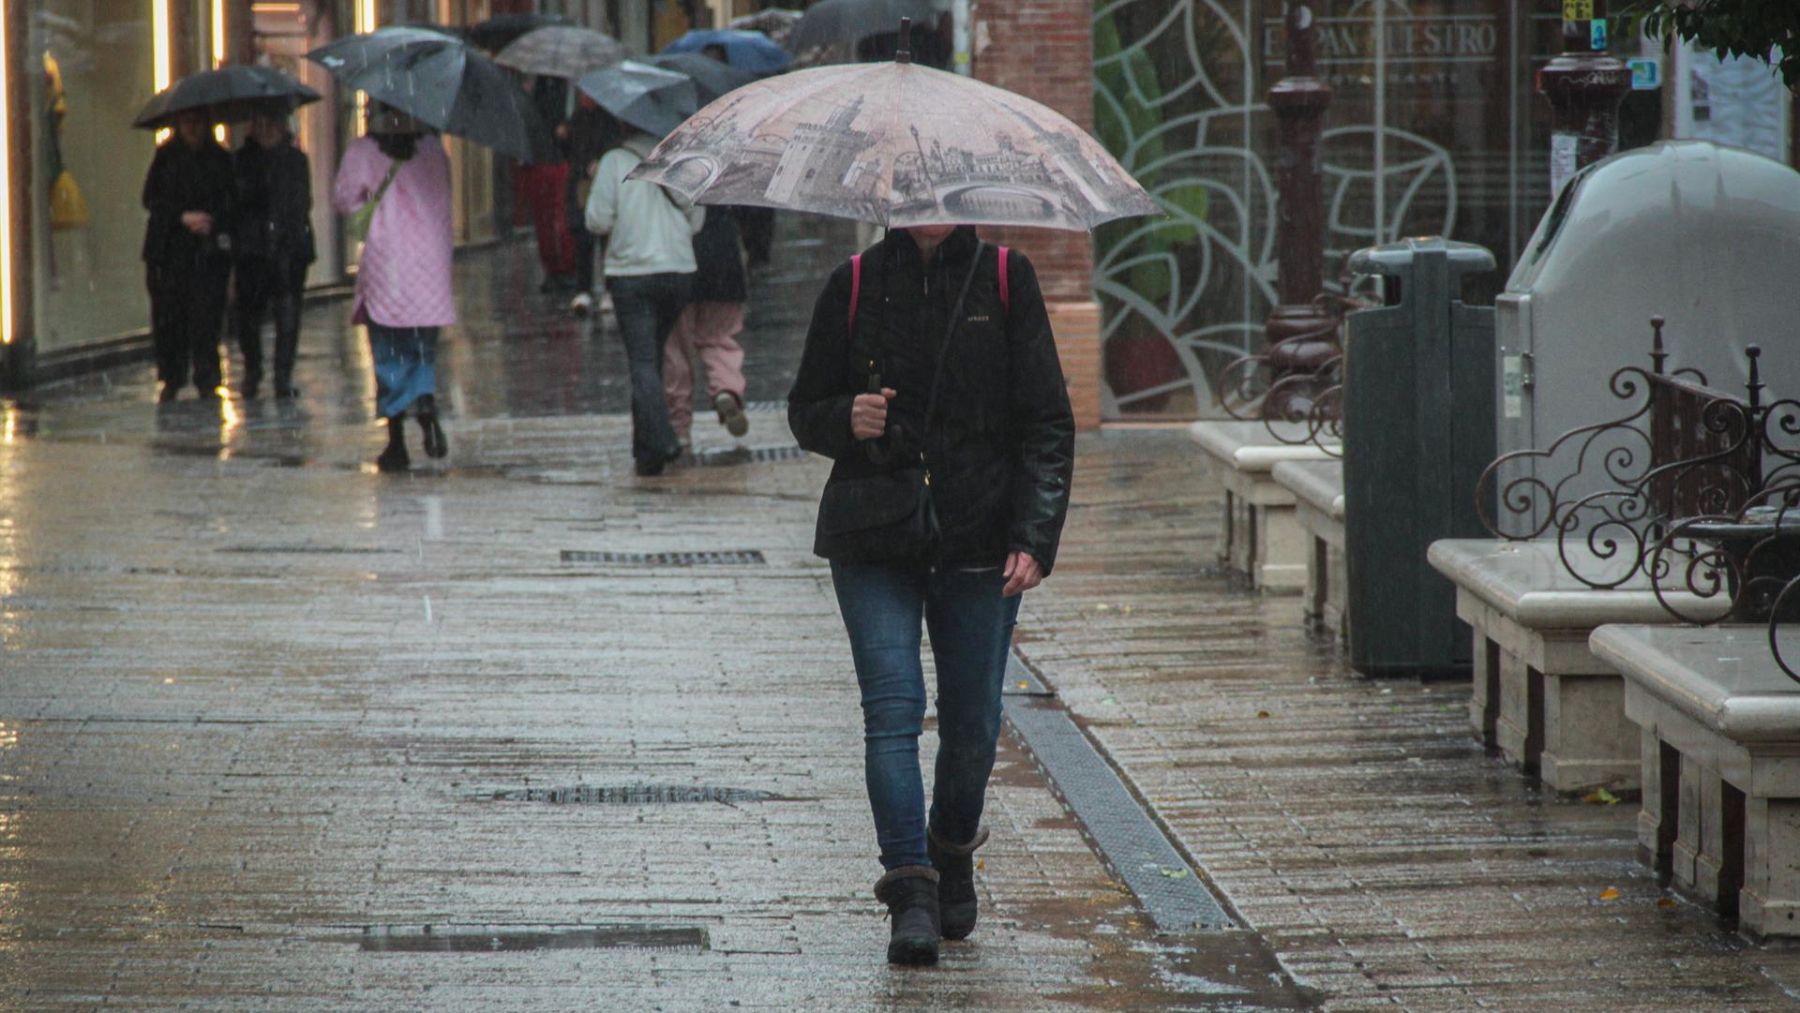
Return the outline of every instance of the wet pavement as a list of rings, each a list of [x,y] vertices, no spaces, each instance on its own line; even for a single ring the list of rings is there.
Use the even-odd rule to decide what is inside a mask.
[[[1539,792],[1467,739],[1465,686],[1361,681],[1299,627],[1297,599],[1246,596],[1210,568],[1219,501],[1180,434],[1129,430],[1082,438],[1065,552],[1055,578],[1026,600],[1019,649],[1250,931],[1160,935],[1018,740],[1005,739],[990,798],[982,928],[931,970],[886,967],[853,681],[824,566],[808,553],[822,462],[794,455],[779,407],[821,273],[850,237],[787,233],[750,319],[752,431],[738,447],[703,415],[694,430],[705,462],[650,480],[631,476],[616,336],[554,313],[521,246],[471,254],[458,264],[467,325],[447,335],[442,363],[452,456],[403,476],[377,475],[366,355],[340,301],[309,309],[296,405],[186,401],[158,410],[148,368],[121,369],[0,406],[0,1008],[805,1010],[1772,1009],[1790,1003],[1800,971],[1795,948],[1745,944],[1707,914],[1668,899],[1635,863],[1631,806],[1591,806]]]

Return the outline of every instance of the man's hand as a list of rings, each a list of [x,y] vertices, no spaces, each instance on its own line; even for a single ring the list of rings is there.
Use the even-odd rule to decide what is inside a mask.
[[[1008,555],[1004,569],[1006,580],[1002,593],[1004,597],[1013,597],[1035,588],[1041,584],[1043,577],[1042,567],[1031,553],[1020,551],[1013,551]]]
[[[878,439],[884,434],[888,410],[888,402],[898,393],[892,388],[883,388],[880,394],[863,394],[855,397],[851,414],[851,425],[853,436],[858,440]]]
[[[191,232],[197,235],[207,235],[211,232],[213,225],[213,220],[211,215],[203,211],[187,211],[182,214],[180,223]]]

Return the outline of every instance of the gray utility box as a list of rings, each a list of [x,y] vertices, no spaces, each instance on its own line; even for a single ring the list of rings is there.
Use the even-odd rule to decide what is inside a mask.
[[[1352,313],[1347,319],[1343,438],[1347,596],[1352,667],[1366,675],[1444,678],[1468,673],[1472,639],[1459,633],[1454,586],[1427,564],[1427,547],[1436,539],[1484,536],[1475,501],[1477,479],[1495,455],[1494,309],[1464,305],[1459,298],[1462,276],[1496,269],[1494,254],[1480,246],[1425,237],[1358,251],[1349,260],[1353,273],[1382,276],[1386,306]]]
[[[1572,180],[1541,222],[1496,302],[1498,317],[1499,451],[1546,447],[1568,430],[1618,417],[1630,409],[1609,390],[1608,379],[1622,367],[1650,368],[1651,317],[1664,316],[1669,369],[1699,369],[1717,391],[1742,397],[1747,376],[1745,347],[1762,345],[1761,371],[1768,398],[1800,396],[1800,172],[1759,155],[1702,141],[1663,142],[1616,155],[1588,167]],[[1569,487],[1569,499],[1596,490]]]

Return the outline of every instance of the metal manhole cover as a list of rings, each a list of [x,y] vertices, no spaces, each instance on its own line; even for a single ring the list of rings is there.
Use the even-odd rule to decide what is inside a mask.
[[[705,950],[710,945],[705,928],[622,924],[572,925],[425,925],[376,925],[366,927],[358,940],[361,950],[383,952],[495,952],[548,949],[598,949]]]
[[[766,565],[767,561],[760,550],[637,553],[572,550],[562,550],[560,556],[562,563],[579,563],[607,565],[665,567],[753,565]]]
[[[670,785],[576,785],[553,787],[533,787],[496,791],[478,796],[481,800],[541,802],[557,804],[608,804],[629,805],[718,802],[731,804],[785,799],[777,794],[759,790],[714,786]]]
[[[695,462],[702,467],[732,466],[754,463],[770,463],[803,460],[809,456],[807,451],[796,445],[781,446],[716,448],[702,450],[695,455]]]

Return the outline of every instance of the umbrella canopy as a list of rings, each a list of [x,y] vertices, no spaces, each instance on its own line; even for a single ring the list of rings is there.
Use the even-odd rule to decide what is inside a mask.
[[[867,36],[895,32],[902,18],[910,18],[915,25],[928,26],[937,23],[939,8],[932,0],[822,0],[808,9],[783,44],[793,53],[804,53],[815,50],[853,52],[857,43]]]
[[[628,50],[620,42],[600,32],[574,25],[551,25],[529,31],[505,46],[495,57],[495,62],[525,73],[569,79],[578,78],[591,71],[613,65],[627,58]]]
[[[899,227],[927,224],[991,224],[1086,230],[1116,218],[1160,213],[1159,205],[1094,138],[1053,110],[1023,97],[975,80],[905,62],[830,66],[800,71],[746,85],[703,109],[665,139],[634,173],[704,204],[756,205],[805,211]]]
[[[262,109],[286,113],[298,106],[320,100],[319,93],[275,69],[263,66],[232,65],[186,77],[150,98],[132,124],[141,129],[159,129],[169,126],[176,114],[195,109],[212,109],[215,120],[226,121],[242,118]]]
[[[687,33],[663,49],[664,54],[698,53],[711,45],[723,48],[729,65],[759,77],[786,70],[792,59],[791,55],[767,36],[757,31],[733,30],[695,30]]]
[[[763,34],[776,43],[783,44],[793,28],[803,16],[803,12],[781,8],[768,8],[760,12],[736,18],[727,23],[727,29],[755,31]]]
[[[748,72],[720,62],[697,52],[667,53],[647,58],[646,62],[658,67],[685,75],[695,83],[698,104],[709,103],[738,88],[755,80],[755,76]]]
[[[577,87],[608,112],[627,124],[658,137],[666,135],[697,109],[697,91],[693,80],[684,74],[634,61],[629,60],[590,73],[577,80]]]
[[[308,53],[308,57],[334,73],[345,85],[366,92],[371,99],[392,106],[434,129],[484,145],[523,161],[545,161],[556,157],[551,134],[524,91],[503,70],[459,40],[418,28],[382,28],[373,33],[344,38]]]
[[[464,36],[470,43],[489,52],[497,52],[528,32],[547,26],[565,26],[574,24],[568,17],[558,14],[536,13],[518,13],[494,16],[465,29]]]

